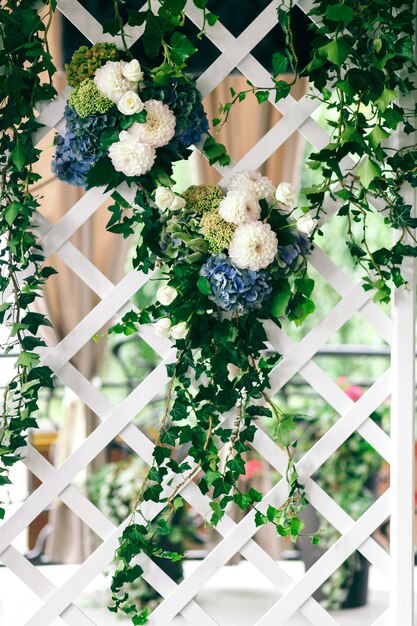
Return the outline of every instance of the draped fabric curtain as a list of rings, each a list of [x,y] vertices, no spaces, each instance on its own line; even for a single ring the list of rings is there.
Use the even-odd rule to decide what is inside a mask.
[[[282,118],[281,114],[268,102],[259,105],[255,97],[250,93],[243,102],[233,105],[228,120],[216,137],[218,141],[225,144],[232,159],[236,162],[243,158],[248,151]],[[274,184],[285,181],[298,186],[305,143],[299,133],[294,133],[259,169],[262,174],[268,176]],[[231,100],[230,88],[237,93],[248,88],[246,78],[236,74],[227,77],[204,101],[204,106],[210,121],[218,115],[219,103],[225,103]],[[214,167],[210,167],[206,159],[198,153],[195,158],[198,182],[209,184],[218,182],[221,177]],[[291,90],[291,94],[297,101],[305,94],[307,87],[307,82],[302,79],[297,81]],[[283,75],[278,79],[291,80],[293,76]]]
[[[56,254],[48,262],[59,272],[47,280],[43,305],[53,325],[53,329],[46,332],[48,342],[54,345],[65,337],[99,301],[99,297],[84,284]],[[120,236],[106,232],[105,226],[109,217],[107,203],[98,209],[94,214],[72,237],[71,241],[110,281],[117,283],[122,276],[127,254],[127,242]],[[66,563],[80,563],[91,554],[96,540],[85,524],[70,510],[58,500],[54,503],[50,518],[52,530],[47,542],[46,553],[51,560]],[[49,222],[56,223],[83,195],[83,190],[71,186],[56,179],[51,172],[50,164],[53,153],[53,131],[45,137],[40,146],[42,153],[36,169],[42,176],[41,182],[33,188],[41,197],[39,211]],[[98,425],[99,421],[96,415],[73,394],[67,390],[62,404],[58,437],[54,457],[55,464],[60,465]],[[88,380],[92,380],[98,373],[105,346],[105,341],[95,343],[91,341],[73,357],[72,363]],[[50,45],[56,67],[62,68],[60,15],[58,11],[54,17],[50,33]],[[106,460],[103,455],[95,459],[88,469],[76,478],[78,488],[84,489],[88,473]],[[65,76],[61,68],[54,77],[55,86],[59,92],[66,84]]]

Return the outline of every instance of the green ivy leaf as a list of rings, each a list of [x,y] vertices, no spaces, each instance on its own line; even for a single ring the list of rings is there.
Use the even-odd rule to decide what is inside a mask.
[[[375,101],[376,106],[378,107],[381,112],[383,112],[387,109],[390,104],[396,100],[398,96],[397,91],[385,88],[382,93]]]
[[[356,169],[356,174],[359,176],[361,184],[367,189],[375,178],[381,175],[381,170],[380,166],[367,155],[362,159],[362,160]]]
[[[199,290],[202,294],[207,295],[211,294],[211,288],[210,283],[205,277],[201,276],[200,275],[197,282],[197,286]]]
[[[141,611],[139,615],[132,616],[132,622],[134,626],[142,626],[147,623],[149,614],[149,612],[148,608],[145,608],[145,609]]]
[[[338,22],[342,22],[346,26],[352,21],[355,15],[354,11],[351,7],[347,6],[343,3],[334,4],[327,6],[326,11],[326,17],[331,21]]]
[[[272,57],[272,62],[273,76],[275,77],[278,75],[287,71],[289,63],[288,58],[283,54],[279,52],[275,52]]]
[[[285,317],[287,308],[292,295],[291,289],[288,281],[278,281],[274,286],[274,287],[270,303],[272,315],[277,318]]]
[[[4,217],[8,225],[11,226],[14,222],[21,209],[21,208],[25,208],[21,204],[15,201],[13,202],[7,206],[4,212]]]
[[[15,146],[11,154],[11,159],[16,168],[20,171],[22,170],[27,162],[27,153],[25,147],[19,140]]]
[[[258,102],[260,104],[268,100],[269,98],[269,91],[259,90],[255,92],[255,95]]]
[[[171,49],[171,58],[176,65],[182,66],[187,59],[194,54],[197,50],[187,36],[177,31],[175,31],[172,36],[170,41]]]
[[[326,57],[328,61],[339,67],[345,62],[350,53],[352,49],[351,47],[343,37],[337,37],[331,41],[327,44],[318,49],[318,53],[322,56]]]

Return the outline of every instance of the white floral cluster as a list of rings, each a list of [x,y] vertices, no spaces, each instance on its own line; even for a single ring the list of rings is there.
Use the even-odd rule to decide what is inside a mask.
[[[239,268],[256,271],[266,268],[273,262],[278,250],[278,241],[277,236],[268,223],[261,221],[261,211],[260,200],[265,200],[270,207],[279,203],[284,210],[291,210],[295,207],[297,200],[297,193],[295,189],[290,183],[284,182],[275,187],[269,178],[254,171],[245,171],[235,174],[231,180],[225,197],[221,202],[219,208],[219,214],[226,221],[237,225],[235,232],[229,247],[228,253],[234,265]],[[305,215],[297,220],[296,226],[299,231],[310,235],[317,225],[317,221],[309,215]]]
[[[189,325],[185,322],[180,322],[174,325],[172,323],[170,317],[164,317],[157,320],[154,324],[154,330],[157,335],[164,337],[170,337],[175,340],[185,339],[189,331]],[[166,285],[159,288],[157,292],[156,298],[159,303],[165,306],[168,306],[177,298],[178,294],[176,288]]]
[[[258,172],[244,171],[236,174],[232,177],[225,197],[221,202],[219,208],[219,214],[226,221],[237,225],[228,252],[231,260],[236,267],[255,271],[266,268],[273,262],[278,250],[278,241],[276,233],[272,230],[270,225],[261,221],[261,211],[260,200],[265,200],[271,205],[274,201],[275,187],[269,179]]]
[[[168,106],[157,100],[150,100],[143,102],[139,94],[143,77],[143,72],[138,61],[135,59],[129,62],[119,61],[108,61],[96,71],[94,81],[100,92],[114,102],[121,113],[125,115],[131,115],[146,111],[146,122],[134,122],[129,129],[121,132],[118,141],[110,145],[108,152],[114,168],[128,177],[140,176],[152,169],[156,156],[156,149],[169,143],[175,133],[176,118]]]

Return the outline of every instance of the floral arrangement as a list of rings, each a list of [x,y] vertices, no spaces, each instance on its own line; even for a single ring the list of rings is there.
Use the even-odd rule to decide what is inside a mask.
[[[166,404],[154,450],[154,462],[140,488],[137,504],[152,500],[164,506],[156,524],[151,518],[139,524],[134,521],[124,529],[117,555],[120,563],[112,582],[113,610],[135,615],[125,595],[125,585],[140,575],[140,566],[133,564],[134,557],[142,552],[153,558],[183,558],[179,553],[162,554],[154,539],[169,526],[173,514],[184,505],[180,492],[183,486],[194,479],[203,493],[211,492],[211,525],[221,520],[228,502],[233,502],[243,509],[254,508],[256,525],[272,522],[280,535],[296,538],[304,526],[299,515],[306,502],[303,486],[298,481],[292,455],[291,428],[294,416],[286,416],[268,395],[269,377],[280,355],[267,355],[268,344],[262,320],[273,319],[279,326],[285,317],[299,325],[314,308],[310,296],[314,283],[307,275],[307,262],[312,246],[309,236],[315,227],[315,220],[308,213],[297,217],[296,190],[288,182],[276,186],[266,177],[257,172],[244,171],[234,175],[225,189],[218,185],[194,185],[179,194],[164,186],[157,188],[150,209],[154,217],[152,231],[147,231],[145,219],[139,249],[152,247],[154,254],[152,264],[147,253],[137,265],[138,269],[161,268],[155,279],[164,281],[156,293],[156,302],[138,312],[130,311],[110,331],[129,334],[140,325],[151,324],[158,335],[171,338],[177,346],[177,361],[168,367],[170,381]],[[273,418],[280,436],[279,443],[287,450],[289,460],[286,476],[289,486],[288,501],[280,508],[269,507],[266,514],[256,507],[263,495],[247,484],[247,491],[241,491],[238,481],[246,473],[245,456],[256,433],[256,420],[261,417]],[[180,444],[189,451],[181,459],[175,454]],[[226,459],[221,451],[225,445]]]
[[[52,163],[52,170],[57,177],[73,185],[88,187],[104,184],[113,189],[124,180],[142,185],[152,191],[155,183],[169,182],[173,163],[188,156],[188,148],[194,143],[198,143],[208,129],[208,122],[201,101],[201,97],[192,80],[181,73],[169,74],[155,73],[143,67],[137,59],[128,59],[127,53],[117,49],[114,44],[98,43],[91,47],[81,46],[74,54],[66,69],[68,84],[73,87],[65,111],[66,131],[64,137],[57,135],[56,150]]]

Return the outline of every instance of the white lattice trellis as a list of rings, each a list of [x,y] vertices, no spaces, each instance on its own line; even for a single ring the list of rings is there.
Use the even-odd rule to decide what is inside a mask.
[[[375,626],[410,626],[413,622],[413,566],[414,348],[414,269],[411,262],[405,267],[411,289],[395,293],[392,320],[372,302],[372,293],[366,292],[316,247],[310,263],[341,296],[341,300],[314,329],[296,344],[271,322],[266,324],[269,341],[283,356],[272,375],[271,386],[276,392],[298,372],[341,417],[298,463],[298,473],[305,484],[310,502],[341,533],[341,537],[297,583],[252,539],[256,531],[252,512],[238,524],[226,515],[217,528],[223,539],[186,579],[177,586],[155,563],[142,556],[145,579],[165,598],[148,620],[151,626],[165,626],[180,612],[190,625],[213,626],[217,623],[194,600],[201,587],[238,551],[283,593],[279,601],[256,623],[260,626],[281,626],[298,610],[315,626],[330,626],[338,623],[310,596],[356,548],[391,581],[391,607],[374,622]],[[2,524],[0,536],[0,560],[44,601],[40,609],[27,621],[26,626],[46,626],[58,618],[73,626],[92,626],[93,622],[73,602],[81,592],[111,561],[123,524],[117,529],[71,482],[117,434],[148,463],[152,460],[152,444],[131,420],[167,383],[165,366],[174,356],[169,342],[144,329],[140,334],[163,359],[159,365],[119,406],[115,406],[68,362],[107,321],[131,307],[129,300],[150,277],[133,270],[115,286],[69,241],[74,232],[97,210],[108,196],[99,189],[89,190],[54,227],[40,217],[40,228],[46,257],[56,253],[100,298],[100,302],[57,346],[45,349],[41,359],[103,422],[59,468],[55,468],[30,446],[23,463],[43,482],[14,515]],[[10,544],[55,497],[61,498],[104,542],[59,589]],[[391,466],[391,487],[356,522],[310,477],[355,430],[366,439]],[[357,312],[392,346],[392,367],[354,404],[312,359],[319,349]],[[275,25],[278,0],[272,1],[236,39],[220,22],[206,32],[221,54],[198,80],[198,86],[205,97],[236,67],[255,84],[272,85],[269,74],[250,52]],[[222,169],[223,183],[237,170],[256,169],[295,132],[301,133],[315,148],[327,145],[329,135],[310,117],[321,103],[305,96],[297,101],[290,96],[277,103],[271,102],[284,117],[238,162]],[[92,42],[110,40],[99,24],[77,0],[58,0],[58,8]],[[63,111],[68,94],[65,89],[55,101],[43,107],[38,120],[46,126],[38,131],[39,142],[52,128],[63,131]],[[285,455],[265,433],[259,430],[252,446],[274,467],[282,473],[286,463]],[[393,392],[392,437],[388,437],[368,416]],[[204,517],[210,517],[209,499],[191,482],[182,488],[183,497]],[[372,533],[391,513],[391,555],[384,551],[372,537]],[[287,487],[283,479],[265,497],[260,508],[272,503],[277,507],[286,500]],[[185,9],[190,19],[198,24],[202,16],[190,1]],[[155,503],[146,503],[146,517],[154,517],[161,509]],[[141,36],[142,28],[128,29],[131,44]],[[118,192],[132,200],[132,191],[122,185]],[[303,10],[309,9],[309,0],[297,2]],[[336,205],[329,210],[328,217],[336,211]],[[348,157],[342,165],[353,165]]]

